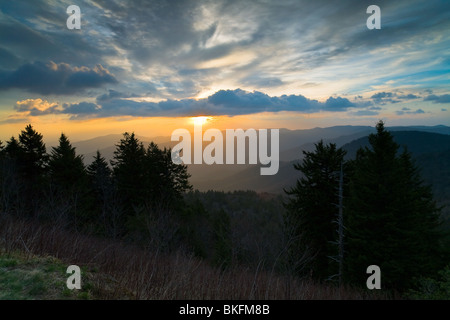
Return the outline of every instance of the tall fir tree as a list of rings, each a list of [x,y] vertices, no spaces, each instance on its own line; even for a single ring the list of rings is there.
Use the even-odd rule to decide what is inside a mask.
[[[112,171],[108,164],[106,160],[101,154],[98,149],[96,153],[93,160],[86,170],[91,180],[94,190],[100,193],[103,193],[103,189],[111,187],[112,181]]]
[[[76,155],[76,148],[72,146],[66,135],[62,133],[59,139],[59,145],[56,147],[52,147],[52,149],[48,164],[50,177],[53,183],[59,188],[69,191],[74,188],[78,188],[80,184],[85,184],[85,168],[82,155]]]
[[[114,152],[114,157],[111,163],[113,170],[114,179],[118,194],[122,201],[124,208],[124,218],[134,214],[136,209],[141,203],[145,201],[145,183],[144,174],[145,168],[144,164],[145,160],[145,149],[143,145],[135,135],[136,134],[125,132]]]
[[[349,193],[345,211],[346,239],[345,263],[347,280],[355,284],[364,285],[367,279],[366,268],[371,265],[377,265],[381,268],[383,286],[401,291],[411,286],[414,278],[435,272],[441,261],[439,235],[437,228],[439,224],[439,213],[429,187],[424,186],[417,169],[406,150],[398,156],[399,145],[395,143],[392,136],[384,127],[384,123],[380,121],[376,127],[377,133],[369,135],[370,148],[360,149],[353,164]]]
[[[18,140],[13,136],[7,142],[7,143],[3,151],[5,156],[11,159],[15,159],[17,160],[19,156],[19,154],[23,152],[22,148]]]
[[[25,204],[22,198],[25,191],[24,186],[24,180],[21,174],[19,164],[19,158],[23,151],[18,140],[14,137],[12,137],[7,141],[6,145],[2,151],[1,162],[1,208],[4,212],[19,215],[23,214],[26,209]]]
[[[337,226],[333,222],[337,219],[339,196],[338,191],[341,165],[346,152],[332,144],[325,145],[323,140],[316,144],[313,152],[303,151],[304,157],[302,163],[295,164],[294,168],[304,175],[297,181],[296,186],[286,192],[290,197],[286,205],[285,223],[293,238],[292,244],[289,255],[290,263],[297,266],[297,272],[303,275],[311,275],[316,279],[323,280],[338,273],[338,266],[330,257],[337,255],[337,247],[331,243],[337,239]],[[305,263],[301,263],[297,260],[305,257],[306,252],[309,256]]]
[[[56,198],[58,202],[62,202],[68,205],[69,214],[76,224],[81,224],[88,219],[86,210],[87,206],[86,199],[88,183],[86,172],[82,156],[76,154],[76,149],[71,144],[66,135],[62,133],[59,139],[59,145],[53,148],[49,160],[48,165],[52,196]]]
[[[166,206],[168,205],[174,208],[181,202],[183,193],[193,188],[190,184],[188,180],[190,176],[187,171],[187,165],[173,163],[171,156],[171,149],[160,149],[157,144],[151,142],[146,150],[145,173],[147,182],[146,186],[150,193],[147,197],[155,203],[160,202]]]
[[[16,150],[18,153],[18,165],[24,188],[23,202],[25,203],[26,211],[33,215],[38,213],[44,185],[45,185],[45,175],[47,167],[48,157],[42,134],[38,133],[30,123],[19,135],[19,142],[20,148]],[[10,147],[15,148],[17,147],[11,145]]]
[[[114,237],[117,235],[117,223],[119,219],[120,209],[120,204],[116,198],[112,177],[112,171],[105,158],[101,155],[100,151],[97,151],[93,161],[87,168],[87,172],[93,193],[90,195],[93,199],[92,204],[93,205],[92,210],[97,218],[95,221],[102,232]]]

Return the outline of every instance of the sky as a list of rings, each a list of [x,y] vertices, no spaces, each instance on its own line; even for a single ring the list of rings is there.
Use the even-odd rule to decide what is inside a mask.
[[[48,139],[55,140],[63,131],[73,141],[114,133],[133,132],[143,136],[169,135],[177,128],[192,129],[192,116],[208,116],[210,120],[204,127],[224,128],[279,128],[300,129],[341,125],[374,125],[381,118],[388,125],[450,125],[450,2],[446,0],[413,1],[347,0],[334,1],[286,0],[213,0],[108,1],[104,0],[66,1],[46,0],[18,1],[0,0],[0,140],[7,140],[30,123]],[[372,13],[365,12],[372,3],[380,7],[381,29],[369,29],[365,23]],[[66,12],[69,5],[77,5],[81,10],[80,29],[68,29],[66,22],[70,15]]]

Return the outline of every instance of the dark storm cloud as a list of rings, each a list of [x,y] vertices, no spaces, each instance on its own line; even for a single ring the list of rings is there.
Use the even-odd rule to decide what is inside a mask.
[[[0,76],[0,90],[5,90],[14,88],[26,90],[33,93],[48,94],[74,94],[79,93],[88,88],[98,88],[105,84],[113,84],[117,82],[116,78],[106,69],[99,65],[93,68],[81,67],[73,67],[64,63],[56,64],[53,62],[46,63],[40,62],[35,62],[23,65],[14,71],[10,72],[3,72]]]

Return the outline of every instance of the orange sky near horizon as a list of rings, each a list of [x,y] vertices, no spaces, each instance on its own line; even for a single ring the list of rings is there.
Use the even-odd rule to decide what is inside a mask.
[[[35,130],[42,134],[46,143],[53,145],[58,139],[61,133],[66,134],[72,142],[80,141],[111,134],[120,134],[126,132],[133,132],[138,135],[147,137],[170,136],[174,130],[183,128],[193,132],[194,126],[193,117],[149,117],[143,118],[129,117],[103,118],[87,120],[65,120],[58,116],[50,116],[46,117],[37,117],[28,122],[5,123],[0,126],[0,140],[5,141],[9,140],[11,136],[17,137],[27,124],[31,123]],[[317,126],[317,120],[324,116],[319,114],[309,115],[294,115],[290,112],[281,112],[276,114],[270,113],[262,113],[249,115],[233,116],[212,116],[204,115],[209,118],[203,125],[203,129],[213,128],[221,130],[242,128],[247,129],[252,128],[256,129],[271,128],[305,129]],[[312,118],[316,120],[312,122],[307,120]]]
[[[143,118],[129,117],[103,118],[87,120],[68,120],[55,115],[44,117],[36,117],[30,122],[37,131],[42,134],[47,145],[55,145],[61,133],[66,134],[72,142],[80,141],[111,134],[120,134],[126,132],[132,132],[145,137],[170,136],[174,130],[182,128],[192,132],[194,128],[193,117],[149,117]],[[362,123],[360,118],[357,123],[353,123],[350,118],[341,113],[329,113],[301,114],[290,112],[267,113],[233,116],[207,116],[208,120],[203,125],[203,130],[213,128],[221,130],[241,128],[245,130],[250,128],[259,129],[285,128],[290,129],[308,129],[316,127],[324,127],[336,125],[365,125],[374,126],[378,119],[369,117]],[[0,125],[0,141],[6,141],[12,136],[18,136],[28,123],[19,122]],[[393,115],[387,119],[387,125],[402,125],[401,118]]]

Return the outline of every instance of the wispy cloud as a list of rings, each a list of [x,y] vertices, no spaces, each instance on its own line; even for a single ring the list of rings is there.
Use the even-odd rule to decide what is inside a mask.
[[[67,2],[57,4],[48,0],[29,1],[3,1],[0,6],[0,93],[18,89],[30,95],[16,99],[48,99],[47,95],[66,96],[67,100],[54,109],[49,108],[21,111],[36,115],[46,112],[66,114],[75,117],[126,115],[143,116],[188,115],[204,113],[237,115],[261,112],[294,111],[302,113],[327,112],[347,112],[356,117],[395,112],[407,103],[413,103],[413,110],[440,111],[434,104],[449,103],[448,81],[450,72],[448,53],[450,45],[450,11],[446,2],[438,0],[376,1],[382,11],[382,29],[374,31],[366,28],[368,1],[343,0],[336,3],[323,0],[313,1],[301,0],[257,1],[247,2],[231,0],[163,0],[157,1],[81,0],[76,2],[82,13],[81,30],[66,29]],[[0,108],[11,110],[11,103]],[[139,97],[161,102],[142,101]],[[98,98],[91,102],[86,96]],[[379,111],[369,108],[383,106]]]
[[[424,114],[425,112],[425,111],[421,109],[416,109],[418,110],[413,111],[409,108],[405,107],[400,110],[396,111],[397,116],[398,115],[413,114]]]

